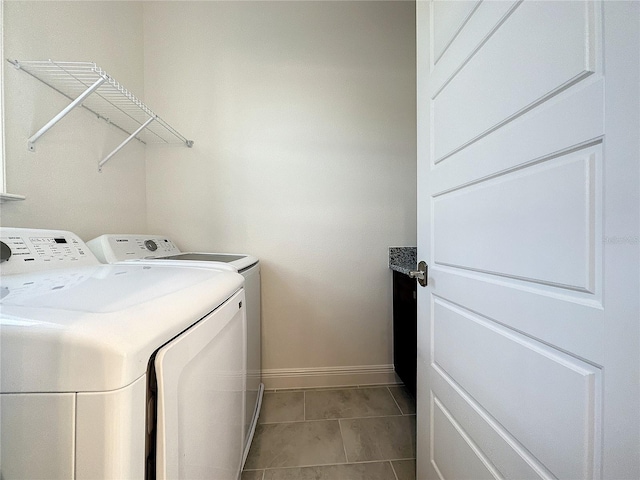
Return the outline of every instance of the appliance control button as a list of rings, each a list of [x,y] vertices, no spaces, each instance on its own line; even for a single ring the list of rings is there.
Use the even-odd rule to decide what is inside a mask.
[[[156,251],[158,247],[156,243],[152,240],[146,240],[144,243],[145,247],[150,251]]]
[[[11,248],[5,243],[0,241],[0,263],[7,261],[11,257],[12,253]]]

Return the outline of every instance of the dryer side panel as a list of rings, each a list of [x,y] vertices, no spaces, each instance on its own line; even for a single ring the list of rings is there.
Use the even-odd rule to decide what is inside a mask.
[[[21,394],[0,394],[0,476],[3,480],[22,479],[44,479],[51,480],[74,479],[74,445],[75,393],[25,393]]]
[[[247,400],[245,418],[245,431],[248,439],[252,424],[258,419],[253,417],[260,414],[256,409],[259,403],[260,387],[262,383],[261,368],[261,277],[259,263],[252,267],[243,271],[242,274],[245,279],[245,291],[247,303]]]
[[[142,376],[132,384],[114,391],[81,393],[77,394],[76,480],[104,479],[123,480],[144,479],[145,454],[146,376]]]

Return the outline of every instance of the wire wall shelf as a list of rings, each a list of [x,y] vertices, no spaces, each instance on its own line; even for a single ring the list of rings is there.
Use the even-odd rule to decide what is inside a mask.
[[[127,134],[127,138],[99,163],[99,170],[117,153],[134,138],[143,143],[183,143],[188,147],[192,147],[193,141],[187,139],[158,116],[154,112],[119,83],[94,63],[88,62],[34,61],[6,60],[17,68],[34,77],[69,99],[71,103],[28,139],[28,149],[35,152],[35,144],[40,137],[77,106],[81,106]]]

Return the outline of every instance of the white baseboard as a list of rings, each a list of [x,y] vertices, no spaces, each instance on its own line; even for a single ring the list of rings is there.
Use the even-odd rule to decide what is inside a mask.
[[[394,365],[378,365],[308,368],[288,369],[266,369],[262,371],[262,380],[267,390],[282,389],[315,388],[342,386],[383,385],[401,383],[394,371]]]

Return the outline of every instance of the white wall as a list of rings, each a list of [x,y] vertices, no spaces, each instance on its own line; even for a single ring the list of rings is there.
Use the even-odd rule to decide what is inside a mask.
[[[390,374],[357,375],[358,369],[391,365],[391,276],[386,264],[389,245],[416,245],[415,131],[415,6],[414,2],[277,2],[149,2],[144,5],[145,91],[146,100],[195,143],[194,149],[147,147],[147,196],[149,230],[172,236],[183,249],[249,252],[261,258],[263,275],[263,362],[268,386],[295,386],[362,381],[386,381]],[[328,376],[337,366],[353,376]]]
[[[264,368],[282,375],[281,382],[299,382],[302,374],[312,383],[386,380],[391,360],[391,297],[386,248],[391,245],[415,245],[415,95],[414,2],[55,2],[5,1],[4,18],[5,56],[11,58],[95,61],[195,143],[194,148],[129,145],[98,173],[97,162],[124,138],[122,134],[81,109],[73,112],[37,142],[36,153],[27,152],[26,139],[64,106],[68,100],[9,65],[5,69],[7,191],[28,196],[26,201],[2,204],[2,225],[70,229],[87,239],[104,232],[159,232],[173,236],[184,249],[247,251],[262,258]],[[337,368],[348,375],[326,377]]]
[[[138,142],[133,142],[107,164],[101,174],[97,170],[98,161],[124,139],[124,134],[96,118],[84,109],[73,111],[37,142],[35,154],[27,151],[27,139],[68,103],[66,98],[8,64],[5,68],[6,171],[8,193],[27,195],[25,201],[2,204],[2,225],[73,230],[86,240],[107,231],[143,231],[146,227],[146,204],[144,150]],[[4,7],[4,28],[5,56],[12,59],[33,60],[94,61],[136,95],[143,97],[143,66],[142,5],[137,2],[54,2],[6,1]]]

